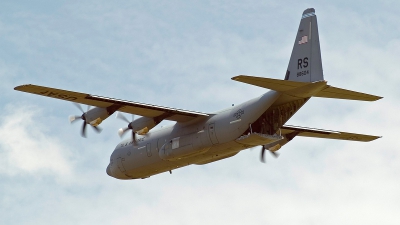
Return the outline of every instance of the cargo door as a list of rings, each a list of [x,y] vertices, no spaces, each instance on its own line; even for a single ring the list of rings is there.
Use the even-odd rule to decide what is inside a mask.
[[[158,154],[160,150],[165,143],[167,141],[164,139],[158,139],[157,144],[157,152]]]

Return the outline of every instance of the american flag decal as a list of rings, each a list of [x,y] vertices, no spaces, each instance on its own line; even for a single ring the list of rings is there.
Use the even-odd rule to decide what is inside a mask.
[[[308,36],[303,36],[299,42],[298,41],[299,45],[304,44],[308,42]]]

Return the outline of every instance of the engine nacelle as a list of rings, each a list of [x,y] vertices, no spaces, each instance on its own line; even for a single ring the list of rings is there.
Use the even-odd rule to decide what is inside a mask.
[[[199,133],[191,134],[175,138],[164,144],[159,151],[159,155],[161,159],[171,161],[175,161],[180,159],[194,156],[208,151],[211,146],[206,146],[201,142],[201,138]]]
[[[96,107],[92,109],[91,109],[84,114],[85,118],[87,123],[91,124],[93,126],[97,126],[104,120],[109,117],[112,113],[108,112],[110,111],[106,109],[108,108],[102,108]]]
[[[140,135],[144,135],[145,134],[154,127],[158,124],[154,119],[154,118],[145,117],[141,117],[137,119],[136,119],[129,124],[134,132],[135,132]]]

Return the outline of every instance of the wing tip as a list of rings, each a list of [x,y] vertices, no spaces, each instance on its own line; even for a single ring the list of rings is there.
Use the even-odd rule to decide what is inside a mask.
[[[362,134],[356,134],[360,136],[359,137],[355,136],[357,137],[352,136],[346,139],[346,140],[351,141],[368,142],[370,142],[376,140],[380,138],[382,138],[382,136],[377,136]]]
[[[379,139],[384,137],[382,136],[376,136],[370,141],[376,140]]]
[[[379,96],[378,96],[367,94],[369,98],[367,99],[362,99],[365,101],[372,101],[370,102],[374,101],[377,101],[381,99],[383,99],[383,97]]]
[[[21,91],[24,87],[33,85],[31,84],[25,84],[21,85],[14,87],[14,91],[15,90]]]
[[[239,81],[241,77],[242,78],[243,76],[247,76],[245,75],[238,75],[233,77],[232,76],[231,80]]]

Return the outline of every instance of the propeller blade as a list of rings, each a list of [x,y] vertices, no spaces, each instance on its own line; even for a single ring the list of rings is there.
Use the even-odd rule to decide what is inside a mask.
[[[69,118],[70,123],[76,122],[79,119],[83,120],[83,122],[81,130],[81,136],[86,138],[86,127],[88,123],[86,120],[86,114],[91,108],[91,106],[89,105],[87,105],[87,110],[88,111],[84,112],[81,105],[76,103],[72,103],[82,112],[82,114],[81,116],[75,115],[76,116],[72,115]],[[99,133],[103,130],[100,127],[89,125],[98,133]]]
[[[82,108],[80,104],[74,103],[73,104],[83,113],[85,113]]]
[[[132,135],[133,145],[136,146],[137,145],[136,134],[132,129]]]
[[[71,115],[69,118],[70,123],[76,122],[78,120],[76,119],[81,119],[81,116],[75,115],[76,116]]]
[[[120,128],[118,132],[119,135],[122,139],[123,136],[126,132],[127,131],[130,129],[127,127],[125,128]]]
[[[85,138],[86,138],[86,124],[87,126],[86,121],[83,121],[82,129],[81,132],[81,136]]]
[[[103,130],[99,127],[97,126],[90,126],[98,133],[99,133]]]
[[[272,155],[276,158],[280,157],[279,156],[279,153],[272,151],[270,151]]]
[[[264,153],[265,155],[265,150],[266,150],[264,146],[263,145],[261,150],[260,161],[263,163],[267,162],[265,160]]]
[[[116,117],[128,123],[130,123],[130,122],[122,113],[118,112],[116,115]]]
[[[120,128],[118,132],[119,135],[122,139],[122,137],[126,132],[127,130],[132,129],[131,125],[131,121],[128,120],[122,113],[118,112],[117,112],[116,116],[117,118],[122,120],[128,123],[128,127],[124,128]],[[132,140],[134,145],[137,145],[136,137],[136,133],[132,130]],[[134,121],[134,116],[132,113],[132,121]]]

